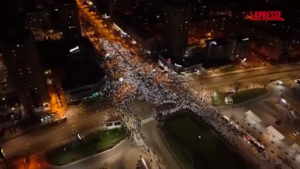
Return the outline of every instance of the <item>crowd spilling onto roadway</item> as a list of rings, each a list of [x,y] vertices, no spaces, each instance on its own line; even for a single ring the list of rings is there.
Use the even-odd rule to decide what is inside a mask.
[[[100,39],[90,39],[94,44],[103,57],[103,66],[106,70],[108,80],[102,92],[107,96],[113,105],[115,112],[121,116],[124,122],[128,127],[132,134],[132,137],[135,142],[141,142],[142,138],[141,127],[141,120],[129,110],[128,104],[135,100],[144,100],[152,104],[156,107],[167,103],[171,103],[176,105],[174,108],[162,111],[158,111],[154,108],[153,115],[158,121],[161,116],[171,114],[183,109],[188,109],[196,113],[223,135],[232,145],[239,147],[232,137],[228,131],[232,131],[232,125],[221,125],[225,123],[219,123],[223,120],[218,110],[212,103],[210,94],[206,92],[200,92],[196,94],[189,92],[189,83],[182,84],[183,81],[189,81],[188,77],[184,76],[178,76],[171,73],[158,71],[158,66],[138,56],[133,54],[127,49],[121,45],[121,43],[115,40],[110,36],[106,38],[106,35],[102,34]],[[85,28],[90,31],[93,30],[101,35],[101,29],[110,29],[106,27],[99,27],[99,24],[91,24],[95,28]],[[134,122],[129,126],[129,122],[132,117]],[[260,167],[259,162],[256,167]],[[92,23],[93,19],[90,20]]]

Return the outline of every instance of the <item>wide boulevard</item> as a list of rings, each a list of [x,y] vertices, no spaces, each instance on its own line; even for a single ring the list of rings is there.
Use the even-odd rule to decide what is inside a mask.
[[[197,83],[202,83],[207,85],[206,88],[209,89],[214,89],[219,87],[228,86],[232,84],[234,82],[240,81],[241,82],[251,82],[256,81],[257,83],[261,82],[262,83],[266,83],[270,81],[268,80],[274,80],[288,78],[295,79],[300,77],[299,75],[300,69],[300,65],[296,64],[292,65],[280,66],[274,66],[263,69],[257,70],[248,71],[236,73],[229,73],[217,76],[209,76],[198,79],[193,83],[196,87]]]

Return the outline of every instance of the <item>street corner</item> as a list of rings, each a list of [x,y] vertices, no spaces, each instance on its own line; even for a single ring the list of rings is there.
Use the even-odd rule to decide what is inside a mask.
[[[161,167],[166,168],[163,166],[161,166],[162,159],[158,158],[153,152],[153,151],[144,147],[139,147],[141,148],[135,148],[128,151],[127,152],[124,156],[124,165],[126,169],[130,169],[135,168],[138,166],[143,165],[148,166],[154,169],[161,168]]]

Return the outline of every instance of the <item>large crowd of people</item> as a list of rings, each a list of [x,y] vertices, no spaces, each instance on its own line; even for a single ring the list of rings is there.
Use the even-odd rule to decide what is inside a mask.
[[[193,94],[189,90],[189,86],[186,82],[184,86],[181,81],[188,81],[187,77],[179,77],[175,75],[167,74],[156,71],[154,66],[137,58],[120,45],[115,43],[112,43],[102,39],[100,43],[103,48],[105,59],[103,67],[110,67],[106,69],[109,80],[104,91],[107,92],[108,98],[111,98],[116,112],[120,114],[128,128],[132,133],[132,139],[140,145],[142,137],[141,130],[141,121],[137,115],[131,113],[128,106],[129,103],[135,100],[144,100],[153,104],[154,106],[153,115],[157,120],[162,116],[168,115],[179,111],[183,109],[188,109],[196,113],[204,119],[205,121],[213,126],[222,133],[220,126],[215,124],[213,119],[220,116],[217,108],[212,105],[210,93],[204,93],[206,92]],[[162,110],[158,110],[155,108],[165,104],[171,104],[176,105],[170,109]],[[165,78],[160,78],[160,82],[157,82],[157,77],[165,76]],[[135,119],[133,122],[128,119]]]
[[[210,92],[191,92],[189,83],[181,83],[184,81],[189,81],[188,77],[164,73],[157,71],[155,66],[148,62],[146,62],[132,54],[126,49],[120,45],[103,39],[101,39],[100,43],[103,49],[101,54],[105,56],[103,67],[107,67],[106,71],[108,79],[110,79],[103,90],[112,102],[116,112],[121,116],[131,132],[132,139],[140,146],[146,146],[142,140],[141,125],[141,121],[138,116],[132,113],[129,109],[129,103],[135,100],[144,100],[154,105],[153,116],[157,121],[161,117],[177,112],[184,109],[188,109],[195,113],[216,129],[225,138],[235,147],[238,149],[239,147],[231,133],[233,126],[231,125],[222,125],[223,120],[217,108],[212,104]],[[165,104],[173,104],[172,108],[163,110],[156,109]],[[257,164],[257,168],[261,165]],[[134,119],[133,121],[128,119]]]
[[[138,146],[142,146],[148,149],[144,143],[141,128],[141,121],[137,115],[132,113],[129,109],[129,103],[135,100],[144,100],[154,105],[153,116],[157,121],[162,116],[171,114],[183,109],[189,109],[201,117],[223,135],[231,144],[236,145],[230,131],[233,126],[222,123],[222,117],[217,108],[212,103],[210,93],[204,92],[190,92],[191,85],[187,76],[179,76],[175,74],[159,71],[158,67],[145,59],[139,57],[125,48],[118,42],[112,38],[106,37],[106,39],[102,39],[94,38],[94,44],[102,55],[104,60],[102,65],[105,69],[107,74],[107,82],[103,90],[101,95],[105,96],[113,106],[116,113],[121,116],[128,129],[131,131],[131,138],[136,142]],[[166,104],[173,104],[172,108],[161,110],[158,108]],[[90,30],[99,30],[99,24],[96,22],[90,26],[96,28]],[[104,33],[101,37],[105,37]]]
[[[114,109],[117,114],[121,116],[128,129],[131,131],[131,138],[136,142],[138,146],[146,146],[143,141],[141,130],[141,120],[129,110],[129,103],[136,100],[144,100],[154,105],[153,116],[157,121],[162,117],[179,111],[183,109],[188,109],[195,113],[222,134],[232,145],[237,146],[229,131],[231,131],[232,126],[228,125],[221,125],[222,117],[217,108],[212,103],[211,94],[205,91],[205,86],[201,92],[191,91],[191,86],[189,77],[185,76],[179,76],[175,74],[159,71],[159,68],[154,64],[136,55],[118,43],[104,39],[100,39],[96,46],[101,48],[99,51],[103,57],[102,67],[105,68],[108,80],[104,88],[101,95],[105,95],[109,102],[113,104]],[[172,108],[163,110],[159,110],[158,107],[172,103]]]

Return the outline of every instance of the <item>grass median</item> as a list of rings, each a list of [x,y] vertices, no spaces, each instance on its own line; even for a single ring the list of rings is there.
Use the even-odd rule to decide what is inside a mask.
[[[53,165],[60,166],[65,165],[70,163],[98,153],[102,152],[111,148],[121,141],[127,136],[127,131],[123,128],[119,128],[121,129],[116,129],[105,131],[107,130],[101,130],[94,132],[96,133],[91,133],[84,136],[84,140],[82,141],[78,139],[75,141],[66,144],[51,150],[46,153],[46,159],[49,163]]]
[[[244,90],[237,93],[231,96],[233,100],[234,105],[235,104],[239,104],[252,99],[262,96],[267,94],[267,89],[265,88],[253,88],[255,89]]]
[[[254,88],[256,89],[252,89],[240,91],[239,92],[235,94],[229,93],[218,93],[213,95],[215,96],[212,96],[212,100],[214,105],[219,106],[225,106],[226,104],[224,100],[226,99],[224,98],[228,96],[231,97],[233,99],[233,103],[235,104],[239,104],[247,101],[264,95],[267,94],[267,89],[265,88]]]
[[[170,146],[172,150],[185,169],[196,169],[201,168],[218,169],[222,168],[239,169],[249,169],[254,167],[238,154],[228,147],[228,145],[223,139],[214,129],[209,126],[203,121],[196,116],[191,113],[180,113],[180,115],[175,115],[164,120],[164,125],[163,130],[166,134],[165,135]]]

